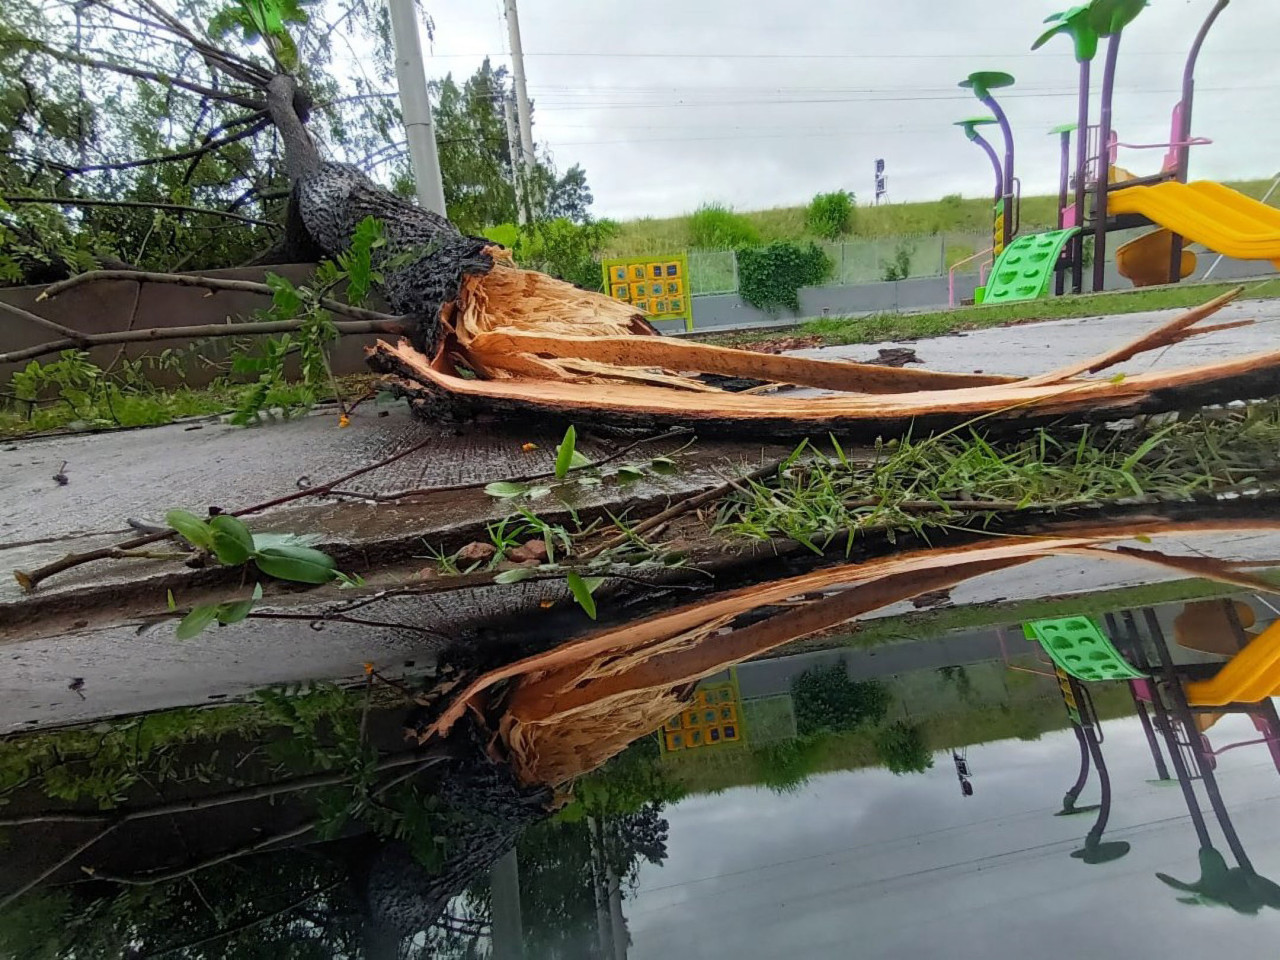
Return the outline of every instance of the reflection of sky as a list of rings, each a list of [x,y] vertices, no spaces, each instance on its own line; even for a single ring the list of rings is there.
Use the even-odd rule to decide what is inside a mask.
[[[1148,784],[1154,771],[1136,718],[1103,724],[1115,798],[1108,838],[1131,841],[1131,854],[1112,864],[1089,866],[1070,858],[1094,817],[1053,818],[1077,771],[1077,743],[1070,731],[1055,732],[1036,742],[1003,741],[969,749],[976,794],[962,799],[949,756],[939,754],[934,769],[921,776],[896,777],[880,769],[827,774],[789,798],[751,787],[688,799],[668,809],[671,854],[664,867],[643,867],[637,893],[625,906],[634,944],[630,960],[706,957],[762,958],[826,956],[889,957],[1250,957],[1271,956],[1280,942],[1280,913],[1270,910],[1249,918],[1224,909],[1184,906],[1152,875],[1159,870],[1190,881],[1198,876],[1195,835],[1177,786]],[[1280,831],[1276,827],[1280,780],[1264,746],[1229,751],[1219,759],[1219,780],[1248,853],[1261,874],[1280,879]],[[1228,717],[1210,731],[1214,746],[1257,737],[1248,719]],[[1091,803],[1097,794],[1096,774],[1080,801]],[[1227,850],[1202,798],[1219,849]]]

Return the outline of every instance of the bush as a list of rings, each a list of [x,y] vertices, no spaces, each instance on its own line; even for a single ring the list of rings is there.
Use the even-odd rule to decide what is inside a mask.
[[[738,250],[739,295],[747,302],[765,311],[785,306],[794,312],[799,310],[798,292],[801,287],[819,284],[830,276],[834,268],[833,261],[814,243],[802,246],[786,241],[778,241],[765,246]]]
[[[925,743],[920,728],[901,721],[896,721],[878,731],[875,738],[875,746],[878,755],[886,767],[896,775],[911,773],[922,773],[933,767],[932,754]]]
[[[910,275],[913,255],[915,251],[915,245],[909,245],[906,241],[900,241],[896,247],[893,259],[887,262],[882,261],[881,265],[883,270],[882,279],[886,281],[894,281],[907,279]]]
[[[759,783],[776,793],[789,794],[799,791],[817,770],[821,761],[823,744],[820,738],[802,737],[752,750]]]
[[[806,212],[806,227],[813,233],[828,240],[835,240],[852,231],[855,213],[854,194],[848,191],[841,190],[833,192],[818,194],[811,201]]]
[[[564,218],[529,223],[520,227],[510,224],[503,224],[484,229],[483,236],[509,248],[516,262],[524,267],[538,270],[588,290],[601,291],[604,285],[599,261],[601,248],[617,231],[617,224],[608,220],[590,221],[581,225]]]
[[[746,246],[754,246],[760,242],[759,234],[753,223],[744,216],[723,205],[713,203],[700,206],[689,218],[690,243],[692,247],[706,249],[733,249]]]
[[[878,681],[855,682],[849,679],[843,662],[832,665],[810,668],[793,680],[791,687],[798,733],[802,737],[825,731],[838,732],[852,729],[864,723],[877,723],[885,718],[891,698],[887,688]]]

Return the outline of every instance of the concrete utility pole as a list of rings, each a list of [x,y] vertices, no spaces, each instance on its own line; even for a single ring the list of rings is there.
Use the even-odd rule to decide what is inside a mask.
[[[529,219],[524,187],[526,181],[518,137],[514,105],[510,94],[503,94],[503,111],[509,147],[517,209],[517,220],[520,225],[526,224]]]
[[[517,851],[513,848],[491,866],[492,945],[494,960],[520,960],[523,956],[523,933],[518,861]]]
[[[418,199],[423,208],[446,216],[442,179],[427,87],[415,0],[388,0],[392,37],[395,50],[395,62],[401,106]]]
[[[505,7],[513,67],[513,77],[517,103],[517,115],[519,127],[521,151],[526,168],[531,168],[534,163],[534,147],[532,134],[530,105],[528,97],[516,0],[505,0]]]

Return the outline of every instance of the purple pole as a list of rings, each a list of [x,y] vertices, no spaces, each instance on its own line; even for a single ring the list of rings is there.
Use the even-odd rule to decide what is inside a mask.
[[[1070,174],[1070,145],[1071,135],[1069,130],[1063,130],[1060,135],[1060,174],[1058,208],[1056,222],[1057,229],[1061,230],[1064,226],[1064,218],[1068,195]],[[1055,271],[1055,295],[1059,296],[1063,294],[1065,286],[1065,271],[1060,268]]]
[[[1006,115],[996,100],[988,92],[980,99],[991,111],[1000,126],[1004,140],[1005,152],[1001,190],[1003,201],[1003,243],[1006,248],[1012,239],[1013,217],[1013,197],[1014,145],[1012,131]]]
[[[1107,215],[1107,197],[1109,182],[1112,100],[1120,39],[1121,35],[1117,33],[1109,37],[1102,85],[1099,139],[1099,163],[1094,214],[1093,291],[1100,292],[1105,287],[1105,258]]]
[[[1084,235],[1083,231],[1086,195],[1086,176],[1088,163],[1090,68],[1090,61],[1080,62],[1077,133],[1075,201],[1077,225],[1082,228],[1072,243],[1072,293],[1079,294],[1083,289],[1083,263]]]

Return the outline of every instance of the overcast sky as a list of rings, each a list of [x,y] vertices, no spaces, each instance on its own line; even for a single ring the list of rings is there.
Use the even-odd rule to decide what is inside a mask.
[[[634,943],[629,960],[840,957],[1071,960],[1083,957],[1185,958],[1274,956],[1280,936],[1280,912],[1267,910],[1255,917],[1176,903],[1177,894],[1153,877],[1157,870],[1191,882],[1198,878],[1197,841],[1178,787],[1146,782],[1155,775],[1137,719],[1105,723],[1105,752],[1116,792],[1108,838],[1130,841],[1130,855],[1110,864],[1089,866],[1069,857],[1092,824],[1092,816],[1053,818],[1078,769],[1075,736],[1063,730],[1034,742],[1004,741],[968,750],[976,795],[962,798],[950,758],[939,754],[935,768],[925,775],[898,777],[877,769],[824,775],[790,798],[752,787],[690,798],[668,809],[671,854],[664,867],[642,867],[638,894],[624,905]],[[1280,780],[1265,748],[1254,745],[1219,757],[1219,781],[1247,851],[1260,874],[1280,880],[1280,837],[1275,828]],[[1257,737],[1248,720],[1229,716],[1209,734],[1216,746]],[[1080,800],[1089,803],[1098,795],[1096,774]],[[1217,844],[1231,860],[1205,804]]]
[[[1045,15],[1070,5],[1068,0],[899,0],[883,3],[813,0],[804,4],[740,0],[521,0],[520,15],[537,141],[549,147],[560,169],[583,163],[596,198],[596,215],[623,218],[679,214],[713,199],[745,209],[804,203],[816,192],[846,187],[870,201],[874,158],[887,160],[891,201],[987,194],[991,178],[987,160],[949,125],[982,109],[956,82],[974,70],[1001,68],[1019,80],[1003,99],[1015,129],[1019,154],[1017,169],[1028,193],[1054,191],[1057,178],[1056,139],[1046,135],[1050,127],[1075,118],[1076,69],[1068,40],[1056,38],[1034,55],[1029,49]],[[1193,153],[1193,178],[1265,177],[1280,170],[1280,65],[1273,44],[1280,31],[1280,4],[1270,0],[1235,0],[1220,18],[1201,55],[1194,132],[1216,142]],[[1183,60],[1211,0],[1155,0],[1125,34],[1114,117],[1123,142],[1167,142],[1170,111],[1177,99]],[[432,76],[470,74],[488,53],[496,63],[510,63],[501,0],[426,0],[436,26],[427,68]],[[1162,151],[1124,152],[1120,162],[1136,172],[1155,172]]]

